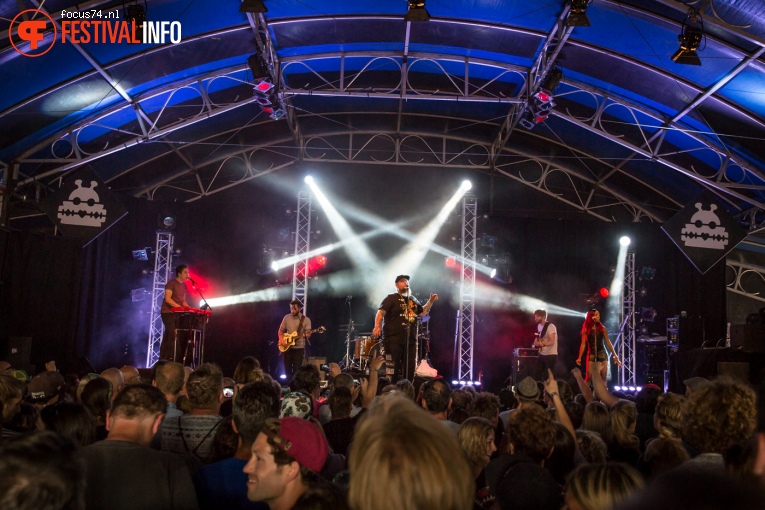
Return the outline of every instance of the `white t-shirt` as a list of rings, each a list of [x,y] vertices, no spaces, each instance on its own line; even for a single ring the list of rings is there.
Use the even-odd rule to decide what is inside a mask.
[[[540,355],[557,355],[557,330],[555,326],[551,322],[548,327],[544,337],[540,337],[540,343],[546,343],[552,341],[551,345],[546,345],[542,347],[540,351]],[[545,324],[538,324],[538,332],[540,335]]]

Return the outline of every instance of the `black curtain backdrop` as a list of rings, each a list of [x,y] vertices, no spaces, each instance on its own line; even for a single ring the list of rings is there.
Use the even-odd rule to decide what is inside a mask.
[[[6,254],[4,261],[0,302],[0,338],[5,339],[16,336],[32,338],[31,362],[39,371],[46,361],[54,360],[64,365],[73,357],[81,275],[81,260],[82,248],[80,242],[35,233],[9,232],[7,236]]]
[[[5,271],[3,334],[35,336],[34,356],[50,353],[74,359],[86,355],[96,370],[127,364],[145,366],[150,300],[131,301],[131,290],[151,290],[153,262],[133,260],[132,250],[153,247],[160,213],[177,216],[174,264],[188,264],[204,295],[210,298],[276,288],[281,299],[215,307],[207,331],[206,360],[218,362],[229,375],[242,356],[255,355],[270,374],[279,375],[281,361],[275,349],[276,330],[288,307],[292,286],[289,270],[269,273],[263,257],[264,247],[277,253],[294,251],[295,207],[301,172],[297,169],[262,178],[189,204],[152,202],[121,197],[130,214],[84,249],[59,238],[12,235]],[[501,283],[479,274],[478,281],[502,292],[490,307],[479,300],[475,310],[474,379],[482,373],[487,389],[498,389],[511,371],[513,348],[530,346],[534,330],[532,308],[520,309],[516,302],[525,295],[583,314],[589,307],[583,296],[610,285],[622,234],[631,236],[638,273],[643,265],[656,268],[654,280],[637,280],[636,288],[646,287],[646,297],[638,297],[636,306],[656,309],[656,321],[644,324],[650,334],[666,334],[666,318],[684,312],[704,317],[707,339],[721,338],[725,331],[726,300],[724,261],[701,276],[656,224],[611,224],[552,208],[557,205],[544,196],[545,219],[529,218],[529,189],[507,181],[496,182],[491,211],[486,176],[472,175],[479,206],[478,233],[496,237],[494,247],[479,247],[479,256],[506,253],[509,258],[504,274],[511,283]],[[332,182],[326,192],[388,221],[403,220],[411,233],[422,228],[459,184],[462,176],[445,177],[440,173],[418,175],[418,186],[395,186],[412,178],[409,171],[389,168],[384,186],[368,172],[319,168],[313,173],[319,182]],[[353,317],[358,333],[370,332],[378,303],[394,288],[392,273],[388,284],[367,297],[360,281],[350,291],[333,288],[331,275],[351,269],[350,256],[339,249],[327,255],[328,264],[309,284],[308,314],[316,326],[326,326],[327,334],[312,337],[312,354],[338,362],[345,353],[346,332],[341,329]],[[443,255],[429,254],[411,282],[415,294],[424,300],[431,291],[441,295],[430,318],[432,365],[448,379],[456,377],[455,335],[458,273],[445,268]],[[561,369],[570,370],[577,352],[582,317],[550,314],[560,334]],[[316,200],[312,224],[316,234],[311,243],[313,248],[338,240]],[[405,243],[388,235],[367,241],[380,261],[389,261]],[[443,227],[436,242],[458,253],[461,217],[455,213]],[[373,228],[360,222],[357,214],[344,214],[359,233]],[[200,298],[192,290],[189,301],[196,306]],[[350,311],[345,303],[347,294],[353,294]],[[600,305],[607,325],[610,312]]]

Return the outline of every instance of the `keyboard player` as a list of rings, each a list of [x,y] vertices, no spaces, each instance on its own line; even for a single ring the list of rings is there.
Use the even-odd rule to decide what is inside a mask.
[[[171,311],[173,307],[190,307],[186,300],[187,288],[185,283],[189,278],[189,271],[187,265],[183,264],[176,267],[176,277],[166,283],[164,298],[161,308],[161,318],[164,325],[164,332],[162,342],[160,348],[160,359],[165,360],[174,360],[174,358],[183,356],[183,350],[180,345],[175,349],[177,318]]]

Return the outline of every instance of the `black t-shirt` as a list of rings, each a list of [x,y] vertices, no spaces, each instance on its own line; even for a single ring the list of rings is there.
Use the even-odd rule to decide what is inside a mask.
[[[181,306],[185,299],[187,292],[187,288],[185,283],[179,281],[175,278],[172,279],[165,284],[165,291],[169,290],[172,292],[171,299],[177,303],[177,306]],[[171,307],[164,299],[164,293],[161,309],[161,313],[171,313]]]
[[[415,330],[416,320],[416,316],[423,312],[423,306],[417,299],[412,296],[409,297],[409,307],[406,298],[397,293],[387,295],[378,309],[385,311],[383,329],[383,333],[384,337],[399,335],[405,333],[407,324],[411,327],[410,331]]]

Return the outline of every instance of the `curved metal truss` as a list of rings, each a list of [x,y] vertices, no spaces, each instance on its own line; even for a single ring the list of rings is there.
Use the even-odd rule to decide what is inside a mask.
[[[765,302],[765,267],[727,259],[726,262],[726,285],[729,292],[739,294],[760,301]]]

